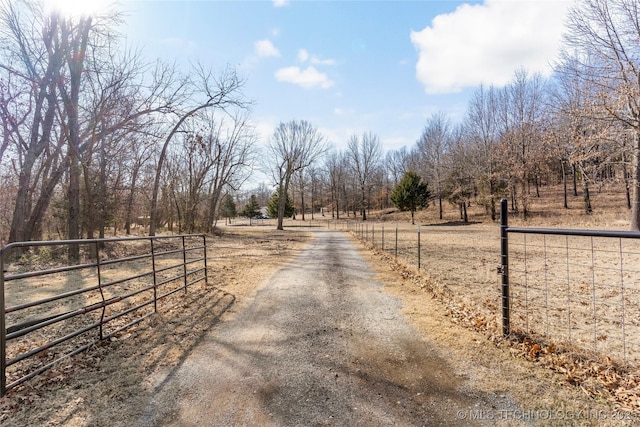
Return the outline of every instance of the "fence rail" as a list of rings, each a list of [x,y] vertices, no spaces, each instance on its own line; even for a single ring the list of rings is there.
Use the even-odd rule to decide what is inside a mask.
[[[12,243],[0,249],[0,394],[4,395],[7,391],[44,372],[62,360],[79,353],[102,341],[115,336],[158,311],[158,301],[200,282],[207,283],[207,264],[206,237],[201,234],[188,235],[28,242]],[[71,246],[78,246],[85,249],[81,260],[61,264],[59,260]],[[31,263],[21,261],[25,256],[39,259],[39,264],[56,264],[36,271],[27,270]]]
[[[489,319],[495,318],[505,337],[516,334],[538,338],[548,343],[611,358],[629,365],[640,366],[640,232],[512,227],[508,226],[508,205],[502,201],[500,230],[492,225],[472,227],[433,225],[414,226],[351,220],[343,223],[343,228],[352,232],[361,239],[421,270],[449,290],[452,297],[475,308]],[[457,249],[448,239],[457,233]]]

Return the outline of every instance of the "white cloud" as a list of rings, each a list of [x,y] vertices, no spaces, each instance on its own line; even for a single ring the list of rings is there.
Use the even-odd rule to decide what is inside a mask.
[[[308,61],[312,64],[317,65],[336,65],[336,61],[333,59],[321,59],[315,55],[310,55],[306,49],[299,49],[297,58],[299,62],[303,63]]]
[[[300,62],[306,62],[309,58],[309,53],[304,49],[299,49],[298,56],[299,57],[297,57]]]
[[[335,65],[336,63],[337,62],[333,59],[321,59],[315,56],[311,56],[310,61],[312,64],[321,65]]]
[[[255,53],[260,57],[279,57],[280,53],[278,49],[274,46],[272,42],[267,39],[257,41],[254,45]]]
[[[276,127],[278,122],[275,118],[270,117],[268,118],[264,118],[255,122],[254,124],[256,132],[258,136],[260,142],[263,143],[267,142],[271,137]]]
[[[273,0],[273,6],[276,7],[283,7],[288,5],[289,4],[289,0]]]
[[[326,74],[318,71],[312,65],[303,70],[299,67],[295,66],[290,67],[282,68],[276,71],[275,76],[278,81],[293,83],[304,88],[311,88],[318,87],[323,89],[327,89],[333,86],[334,82],[330,80]]]
[[[483,4],[474,5],[462,4],[453,13],[436,16],[429,26],[420,31],[411,31],[411,40],[420,55],[415,69],[417,78],[423,85],[428,93],[441,93],[458,92],[464,88],[482,83],[500,86],[510,82],[517,67],[548,75],[551,71],[550,63],[558,53],[566,12],[570,3],[566,1],[508,0],[485,0]]]

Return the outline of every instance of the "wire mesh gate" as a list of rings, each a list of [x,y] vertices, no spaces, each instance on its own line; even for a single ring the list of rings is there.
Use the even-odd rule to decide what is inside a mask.
[[[207,264],[206,237],[202,234],[189,235],[27,242],[11,243],[0,250],[0,395],[47,370],[62,360],[84,351],[100,341],[113,337],[158,311],[158,301],[180,291],[187,292],[188,287],[200,282],[207,284]],[[62,261],[71,245],[83,248],[82,255],[76,262]],[[31,270],[33,259],[45,267],[36,271]]]
[[[532,336],[540,336],[553,343],[567,344],[630,364],[639,365],[640,358],[640,232],[621,231],[530,228],[508,227],[507,199],[501,201],[501,262],[499,269],[502,291],[502,326],[505,337],[517,331]]]

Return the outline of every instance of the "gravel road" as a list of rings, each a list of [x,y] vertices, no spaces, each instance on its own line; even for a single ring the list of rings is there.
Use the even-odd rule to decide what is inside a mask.
[[[313,426],[317,425],[368,426],[472,425],[472,420],[460,418],[471,411],[498,410],[511,400],[499,401],[472,391],[464,376],[452,371],[442,350],[433,347],[403,319],[399,301],[385,293],[367,263],[352,244],[342,233],[330,231],[314,231],[312,241],[301,254],[264,282],[245,308],[213,327],[202,341],[177,369],[155,379],[155,392],[138,425],[283,426]]]

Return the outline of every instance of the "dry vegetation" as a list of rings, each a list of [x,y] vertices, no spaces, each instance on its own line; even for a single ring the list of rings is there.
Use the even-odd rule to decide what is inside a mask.
[[[391,252],[372,248],[370,258],[380,273],[387,290],[403,299],[406,316],[424,333],[436,336],[456,354],[457,363],[473,363],[492,371],[475,379],[489,390],[508,390],[517,401],[529,402],[530,407],[580,410],[595,408],[640,413],[640,376],[636,370],[573,348],[522,336],[509,340],[502,339],[499,324],[499,280],[495,270],[498,260],[497,226],[486,221],[474,207],[471,212],[472,225],[459,225],[456,210],[447,206],[445,224],[440,226],[433,207],[419,213],[417,220],[424,226],[431,223],[431,247],[424,247],[423,270],[395,258]],[[185,296],[179,292],[157,313],[136,327],[65,362],[13,390],[0,401],[0,422],[4,425],[131,425],[142,413],[146,405],[145,400],[188,355],[210,326],[244,307],[258,285],[303,246],[306,239],[305,228],[299,227],[276,233],[272,227],[226,227],[225,235],[209,239],[211,264],[208,287],[197,285]],[[598,203],[621,204],[620,194],[594,194],[595,213],[591,216],[582,214],[577,199],[572,200],[572,209],[560,212],[548,223],[544,215],[532,218],[524,225],[549,226],[577,225],[583,228],[626,228],[625,209],[599,214]],[[514,357],[513,372],[508,372],[506,378],[497,378],[493,360],[506,352]],[[407,219],[408,213],[381,213],[372,221],[384,219],[387,227]],[[533,200],[540,211],[548,211],[552,198]],[[466,330],[441,328],[442,315]],[[546,388],[550,383],[554,388],[550,395]],[[519,375],[515,386],[513,375]]]
[[[230,232],[208,239],[209,261],[209,286],[193,285],[186,295],[180,291],[159,304],[159,312],[113,338],[63,362],[12,390],[0,400],[0,424],[21,426],[28,425],[135,425],[145,406],[144,396],[148,396],[185,358],[207,330],[224,315],[229,316],[241,308],[259,284],[298,251],[308,238],[303,231],[276,232],[272,230],[236,227]]]
[[[568,383],[576,385],[595,398],[611,402],[627,411],[640,412],[640,374],[637,361],[640,356],[637,340],[639,323],[638,312],[638,285],[640,278],[637,269],[638,242],[624,241],[625,272],[624,311],[621,307],[620,274],[620,251],[610,245],[619,246],[619,241],[593,240],[593,251],[588,240],[583,248],[580,242],[570,242],[569,251],[571,272],[568,299],[565,252],[557,263],[563,268],[554,268],[552,253],[542,254],[539,243],[532,239],[527,243],[527,264],[523,265],[523,245],[511,249],[519,263],[512,271],[512,321],[513,341],[501,339],[500,282],[496,269],[500,261],[499,231],[497,225],[487,221],[479,207],[472,206],[469,225],[461,223],[457,212],[448,205],[444,221],[438,221],[436,209],[431,208],[418,213],[415,224],[421,224],[421,269],[417,271],[417,227],[408,227],[408,213],[380,213],[375,220],[384,222],[387,232],[385,251],[381,250],[381,224],[376,225],[375,240],[376,248],[371,244],[373,223],[368,225],[368,246],[378,252],[381,257],[398,268],[419,287],[427,289],[446,306],[453,321],[484,333],[488,339],[501,346],[508,345],[512,353],[561,373]],[[583,212],[580,197],[570,196],[570,209],[562,209],[562,194],[556,189],[543,189],[540,198],[531,197],[532,216],[526,220],[511,216],[510,226],[627,230],[629,212],[624,205],[624,195],[605,189],[592,195],[592,202],[596,209],[590,216]],[[393,236],[400,221],[398,259],[395,258]],[[543,277],[545,263],[548,271],[560,270],[557,278]],[[513,270],[526,268],[528,284],[525,288],[523,275],[516,276]],[[567,332],[567,312],[571,312],[571,332]],[[546,306],[541,302],[543,292],[548,292]],[[552,240],[546,248],[554,249]]]

